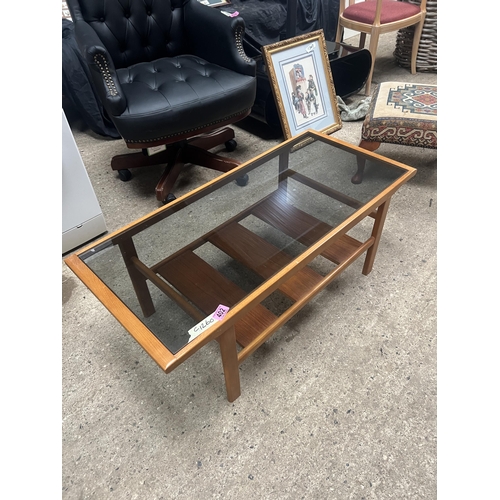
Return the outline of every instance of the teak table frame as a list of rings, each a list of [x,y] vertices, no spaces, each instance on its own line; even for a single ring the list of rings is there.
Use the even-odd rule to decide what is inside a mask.
[[[362,273],[367,276],[372,269],[392,195],[416,173],[415,169],[316,132],[308,131],[314,137],[325,137],[339,148],[388,162],[403,169],[402,175],[387,188],[369,202],[364,204],[288,168],[289,148],[283,148],[286,143],[295,144],[298,139],[291,139],[241,166],[110,235],[68,257],[65,262],[166,373],[170,372],[210,341],[217,340],[219,344],[228,400],[232,403],[240,394],[239,365],[287,321],[342,272],[366,252]],[[235,178],[251,170],[253,162],[266,156],[275,155],[279,154],[279,182],[276,191],[168,257],[149,267],[142,262],[137,254],[132,237],[166,216],[179,210],[187,200],[199,199],[214,190],[216,184],[224,181],[225,177]],[[214,311],[218,303],[231,307],[227,315],[173,355],[133,312],[115,295],[83,261],[84,253],[104,243],[118,245],[145,318],[156,312],[146,282],[151,282],[198,322]],[[356,209],[353,214],[336,227],[332,227],[287,203],[285,194],[289,177]],[[262,277],[264,282],[249,295],[192,252],[205,242],[209,242]],[[307,246],[303,254],[293,258],[247,229],[237,222],[251,214]],[[277,289],[294,302],[285,312],[277,317],[260,303]],[[367,216],[374,219],[371,235],[363,242],[345,234]],[[324,276],[311,269],[307,264],[320,255],[337,265]]]

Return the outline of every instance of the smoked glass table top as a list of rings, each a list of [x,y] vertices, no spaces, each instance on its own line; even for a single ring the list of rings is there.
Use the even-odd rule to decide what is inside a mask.
[[[279,309],[294,301],[302,283],[308,283],[313,287],[317,276],[324,276],[326,264],[335,267],[343,257],[330,257],[319,248],[327,235],[334,235],[333,242],[343,237],[340,251],[358,243],[356,239],[346,235],[414,174],[414,169],[383,158],[327,136],[310,131],[280,145],[146,216],[81,251],[78,257],[108,290],[136,316],[170,353],[174,354],[185,347],[210,326],[212,314],[222,305],[222,313],[235,308],[250,296],[256,296],[256,306],[263,309],[258,321],[266,322],[267,315],[279,316]],[[265,293],[267,283],[292,265],[303,268],[293,287],[284,282]],[[145,281],[153,307],[141,306],[137,282]],[[365,163],[363,181],[357,185],[351,181],[360,161]]]

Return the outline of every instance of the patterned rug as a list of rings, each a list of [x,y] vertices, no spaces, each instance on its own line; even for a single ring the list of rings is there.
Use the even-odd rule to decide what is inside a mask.
[[[391,82],[383,82],[376,90],[362,128],[362,141],[385,143],[391,143],[437,149],[437,86],[411,83]]]

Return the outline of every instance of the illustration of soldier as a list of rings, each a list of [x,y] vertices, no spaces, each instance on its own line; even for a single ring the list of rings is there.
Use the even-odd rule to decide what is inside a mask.
[[[306,81],[304,69],[302,65],[297,62],[289,72],[290,81],[292,85],[292,89],[296,89],[291,94],[293,106],[294,106],[295,110],[305,118],[308,117],[306,108],[304,91],[302,91],[302,85],[304,85],[305,87]]]
[[[304,103],[305,99],[305,96],[301,89],[301,85],[297,85],[295,95],[296,97],[298,102],[297,103],[297,108],[300,114],[302,114],[304,118],[308,118],[306,107]]]
[[[305,98],[309,114],[313,115],[317,114],[319,107],[317,100],[318,91],[312,75],[309,75],[308,81],[308,85]],[[311,110],[312,105],[314,109],[311,113]]]

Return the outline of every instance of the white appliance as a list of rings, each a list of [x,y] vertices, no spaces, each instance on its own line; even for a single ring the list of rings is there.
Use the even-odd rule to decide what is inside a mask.
[[[105,221],[98,201],[79,152],[68,122],[62,109],[62,254],[66,253],[102,234],[107,232]]]

